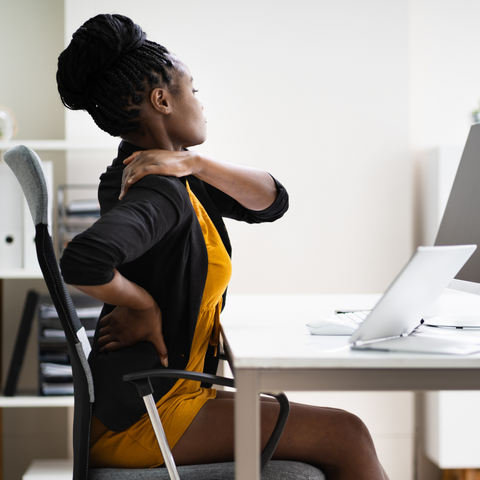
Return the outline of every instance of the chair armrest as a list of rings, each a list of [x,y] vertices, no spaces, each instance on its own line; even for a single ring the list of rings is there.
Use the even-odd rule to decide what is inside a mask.
[[[229,366],[232,373],[234,374],[233,360],[232,357],[231,351],[225,336],[222,325],[220,328],[221,351],[219,359],[220,358],[222,360],[226,360]]]
[[[174,378],[181,378],[189,380],[204,382],[234,388],[234,381],[233,379],[210,374],[182,370],[168,369],[163,370],[152,370],[127,374],[123,376],[123,381],[130,381],[136,384],[141,380],[153,377]],[[152,392],[148,392],[153,394],[153,389]]]
[[[234,388],[234,379],[203,373],[171,369],[160,370],[152,370],[127,374],[123,376],[123,380],[132,382],[136,385],[140,396],[144,397],[153,393],[153,388],[150,381],[150,377],[177,378],[210,383]],[[273,397],[280,403],[280,410],[275,427],[261,455],[261,470],[265,468],[270,460],[277,446],[282,434],[289,416],[290,408],[289,402],[285,394],[281,393],[276,394],[270,393],[265,394]]]
[[[288,399],[284,393],[275,394],[269,393],[267,395],[274,397],[280,403],[280,410],[275,427],[261,455],[261,467],[262,471],[266,467],[272,456],[278,444],[285,427],[290,411],[290,405]]]

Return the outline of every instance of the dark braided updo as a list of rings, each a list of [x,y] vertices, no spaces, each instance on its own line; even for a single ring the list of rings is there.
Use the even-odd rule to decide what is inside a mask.
[[[146,33],[130,19],[121,15],[101,14],[90,19],[74,33],[70,44],[60,55],[58,60],[57,83],[62,102],[68,108],[74,110],[86,110],[100,128],[113,136],[121,136],[140,127],[141,117],[141,104],[151,89],[160,86],[167,86],[174,89],[175,59],[165,47],[146,39]]]

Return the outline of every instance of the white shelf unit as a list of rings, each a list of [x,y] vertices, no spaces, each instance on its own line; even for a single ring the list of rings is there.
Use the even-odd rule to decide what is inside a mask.
[[[55,407],[74,407],[74,399],[73,395],[57,396],[24,395],[20,394],[13,396],[8,396],[0,395],[0,408],[32,408]]]
[[[73,460],[69,459],[62,459],[60,460],[34,460],[23,476],[21,480],[72,480],[73,464]]]
[[[90,152],[116,152],[121,139],[112,137],[106,137],[105,139],[87,140],[20,140],[0,141],[0,161],[3,161],[3,154],[8,150],[19,145],[23,145],[37,152],[42,156],[40,152],[65,152],[65,161],[68,171],[68,166],[71,161],[75,162],[79,155],[82,160]],[[43,278],[39,269],[29,270],[21,269],[8,269],[0,267],[0,278],[7,279],[30,279]],[[66,177],[60,183],[68,183],[68,172]],[[85,170],[90,170],[91,164],[86,164]],[[93,178],[98,178],[98,175],[93,175]],[[54,224],[56,222],[54,214]]]
[[[3,154],[9,149],[19,145],[23,145],[37,152],[42,158],[42,152],[65,152],[65,160],[67,168],[70,157],[89,155],[89,152],[116,152],[121,139],[111,137],[101,140],[14,140],[6,142],[0,142],[0,161],[3,161]],[[43,396],[19,394],[12,397],[6,397],[0,394],[0,415],[3,409],[30,408],[67,408],[69,418],[67,440],[70,444],[72,436],[74,396]],[[63,460],[34,460],[23,479],[36,480],[71,479],[72,471],[72,459]],[[16,268],[0,268],[0,287],[3,281],[14,280],[30,280],[44,278],[39,268],[32,269]],[[0,298],[0,331],[3,331],[2,318],[3,304],[4,298]],[[68,456],[73,457],[72,445],[70,445]],[[4,453],[0,451],[0,463]],[[0,425],[0,427],[0,435],[4,434]],[[4,477],[0,472],[0,480]],[[66,183],[64,178],[61,183]],[[0,356],[2,347],[0,344]],[[90,168],[89,164],[86,169]]]
[[[36,269],[30,269],[16,268],[14,269],[0,268],[0,279],[6,280],[13,279],[26,279],[24,280],[33,279],[42,279],[43,277],[40,268]]]

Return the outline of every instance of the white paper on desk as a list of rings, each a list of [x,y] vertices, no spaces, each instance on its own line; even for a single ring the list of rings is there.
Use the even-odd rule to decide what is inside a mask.
[[[364,342],[361,344],[354,344],[351,349],[363,351],[367,350],[379,351],[413,353],[421,353],[459,355],[467,355],[480,352],[480,343],[462,341],[453,339],[449,337],[443,337],[424,335],[408,335],[408,336],[389,338],[378,341]]]
[[[430,326],[422,325],[415,331],[414,335],[422,337],[443,338],[449,339],[454,342],[472,344],[480,344],[480,329],[463,329],[432,327]]]
[[[440,329],[433,327],[427,327],[422,325],[409,335],[383,339],[352,345],[352,349],[363,351],[367,350],[380,351],[392,351],[409,353],[428,353],[458,355],[468,355],[480,352],[480,336],[473,336],[468,333],[460,332],[454,329],[445,332],[446,329]]]

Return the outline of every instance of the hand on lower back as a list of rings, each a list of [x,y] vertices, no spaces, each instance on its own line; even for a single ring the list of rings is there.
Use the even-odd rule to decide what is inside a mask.
[[[144,310],[135,310],[124,307],[117,307],[109,314],[104,317],[100,320],[99,343],[101,353],[105,352],[118,350],[135,344],[142,341],[148,341],[153,344],[163,365],[168,367],[168,352],[163,338],[162,329],[162,315],[160,310],[156,304],[155,306]]]

